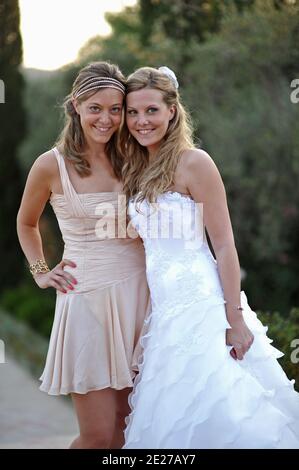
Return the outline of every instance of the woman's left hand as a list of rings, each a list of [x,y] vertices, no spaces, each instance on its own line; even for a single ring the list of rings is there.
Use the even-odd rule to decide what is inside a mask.
[[[243,319],[241,319],[232,324],[231,325],[231,329],[226,329],[226,344],[233,346],[230,352],[231,356],[235,359],[242,360],[247,351],[249,350],[254,340],[254,337]]]

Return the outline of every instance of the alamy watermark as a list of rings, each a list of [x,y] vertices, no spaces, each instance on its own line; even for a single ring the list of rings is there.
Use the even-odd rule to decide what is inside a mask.
[[[203,204],[194,202],[190,203],[191,199],[186,202],[181,200],[173,201],[171,205],[163,202],[153,203],[144,202],[143,204],[135,205],[127,211],[126,195],[119,195],[117,207],[112,203],[102,203],[98,204],[95,211],[95,215],[99,217],[96,223],[95,230],[97,238],[102,239],[129,238],[135,239],[139,236],[144,239],[162,239],[183,240],[191,249],[195,242],[197,248],[203,243],[204,237],[203,210]]]
[[[290,85],[291,88],[294,88],[290,95],[290,99],[293,104],[295,104],[299,103],[299,78],[295,78],[297,79],[293,79]]]
[[[299,362],[299,339],[293,339],[291,343],[291,348],[296,348],[292,351],[290,359],[293,364],[298,364]]]
[[[5,103],[5,86],[4,81],[0,79],[0,104],[3,103],[1,104]]]
[[[5,345],[4,341],[0,339],[0,364],[3,363],[5,363]]]

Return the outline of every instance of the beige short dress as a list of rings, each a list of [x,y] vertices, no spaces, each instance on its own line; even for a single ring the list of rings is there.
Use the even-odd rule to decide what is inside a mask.
[[[150,308],[150,297],[146,279],[144,249],[140,238],[116,238],[118,234],[113,238],[100,238],[97,224],[103,220],[103,206],[108,207],[105,220],[117,228],[119,199],[120,193],[112,192],[90,193],[78,194],[70,181],[63,156],[54,148],[55,155],[57,159],[64,194],[51,194],[50,202],[56,215],[65,245],[63,257],[76,263],[77,268],[65,267],[78,281],[73,291],[68,290],[66,294],[57,291],[56,309],[45,367],[41,379],[40,390],[52,395],[67,394],[73,392],[81,394],[110,387],[118,390],[128,387],[132,387],[141,350],[139,342]]]

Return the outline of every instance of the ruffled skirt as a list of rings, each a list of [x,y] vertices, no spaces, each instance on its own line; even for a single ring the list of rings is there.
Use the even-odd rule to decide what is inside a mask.
[[[145,351],[140,358],[139,369],[141,373],[137,376],[130,399],[131,413],[127,420],[125,449],[140,448],[172,449],[176,448],[191,449],[217,448],[222,449],[251,448],[299,448],[299,394],[295,392],[293,382],[289,380],[277,361],[283,354],[270,345],[271,341],[266,335],[266,330],[248,305],[245,293],[242,290],[241,299],[245,321],[255,336],[254,343],[242,361],[235,361],[230,355],[230,350],[225,341],[225,330],[230,327],[226,318],[224,300],[220,295],[211,295],[201,300],[190,301],[189,305],[169,306],[165,303],[154,309],[148,320],[149,328],[141,341]]]

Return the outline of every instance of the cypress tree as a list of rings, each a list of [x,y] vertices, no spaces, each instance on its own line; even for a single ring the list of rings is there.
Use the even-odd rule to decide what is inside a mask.
[[[25,134],[25,113],[22,99],[24,87],[24,81],[20,69],[22,58],[22,41],[19,28],[20,18],[18,0],[0,0],[0,74],[4,103],[0,101],[0,225],[0,251],[1,255],[0,270],[0,292],[7,287],[14,287],[22,277],[23,269],[23,256],[18,242],[16,230],[16,217],[21,198],[23,182],[17,156],[18,148]]]

